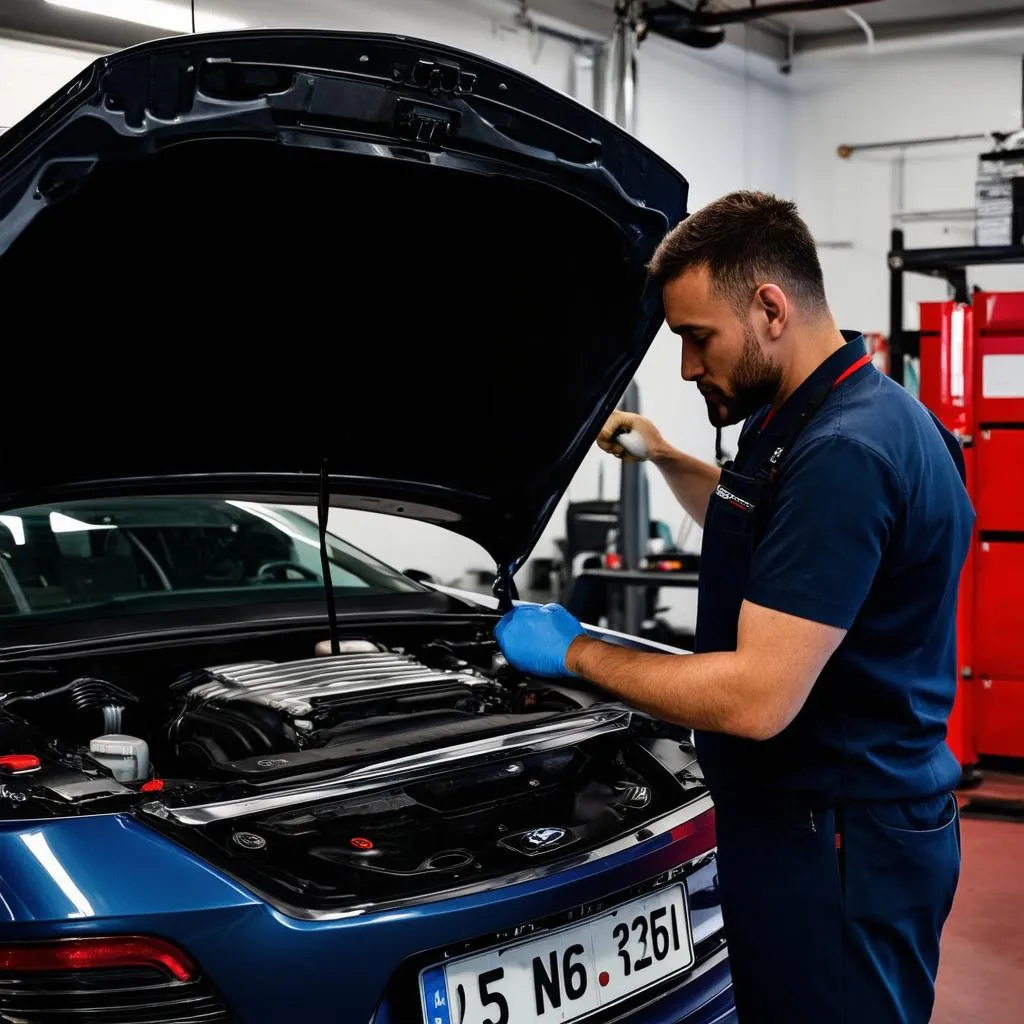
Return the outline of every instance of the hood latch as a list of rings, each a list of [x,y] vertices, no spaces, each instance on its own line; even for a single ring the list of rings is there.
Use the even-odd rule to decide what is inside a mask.
[[[491,592],[498,598],[498,610],[503,614],[512,609],[514,601],[519,598],[511,567],[503,567],[499,564]]]

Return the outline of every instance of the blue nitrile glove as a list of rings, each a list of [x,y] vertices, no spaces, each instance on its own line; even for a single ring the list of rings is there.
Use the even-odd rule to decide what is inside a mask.
[[[569,647],[575,638],[583,634],[584,630],[577,619],[563,607],[557,604],[549,604],[542,606],[519,605],[504,615],[495,628],[495,636],[506,658],[513,667],[528,674],[550,678],[574,676],[566,667],[565,662]]]

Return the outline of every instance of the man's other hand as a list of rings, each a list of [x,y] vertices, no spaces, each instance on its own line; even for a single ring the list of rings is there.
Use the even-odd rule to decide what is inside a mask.
[[[666,454],[670,449],[659,431],[651,421],[638,414],[616,411],[608,418],[597,439],[598,447],[624,461],[631,462],[650,460],[656,462]],[[616,439],[619,432],[631,432],[639,436],[643,443],[644,456],[640,458],[632,454]]]
[[[543,606],[517,606],[507,613],[495,627],[495,636],[506,658],[513,667],[527,674],[550,678],[573,676],[565,664],[567,652],[573,641],[584,632],[578,620],[561,605],[548,604]]]

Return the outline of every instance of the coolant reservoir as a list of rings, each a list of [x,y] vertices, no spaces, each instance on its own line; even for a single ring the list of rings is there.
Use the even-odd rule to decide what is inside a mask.
[[[94,738],[90,742],[90,751],[93,758],[110,769],[118,781],[123,782],[141,781],[147,779],[149,774],[149,754],[148,745],[145,740],[134,736],[119,734],[109,734]]]

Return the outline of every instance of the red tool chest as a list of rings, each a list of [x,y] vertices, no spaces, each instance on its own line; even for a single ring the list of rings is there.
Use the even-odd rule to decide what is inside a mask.
[[[973,499],[975,463],[972,441],[972,403],[970,398],[974,385],[973,332],[973,312],[969,305],[950,302],[920,304],[920,399],[963,444],[967,475],[967,485]],[[970,765],[978,760],[974,743],[975,721],[973,702],[974,693],[969,681],[973,659],[974,627],[974,547],[973,543],[960,579],[957,630],[958,691],[948,724],[948,743],[961,764]]]
[[[961,579],[958,614],[958,663],[961,675],[956,703],[949,724],[949,743],[963,765],[973,764],[980,755],[1024,757],[1024,293],[975,293],[971,305],[953,302],[921,304],[920,398],[963,443],[969,490],[977,515],[974,540]]]

